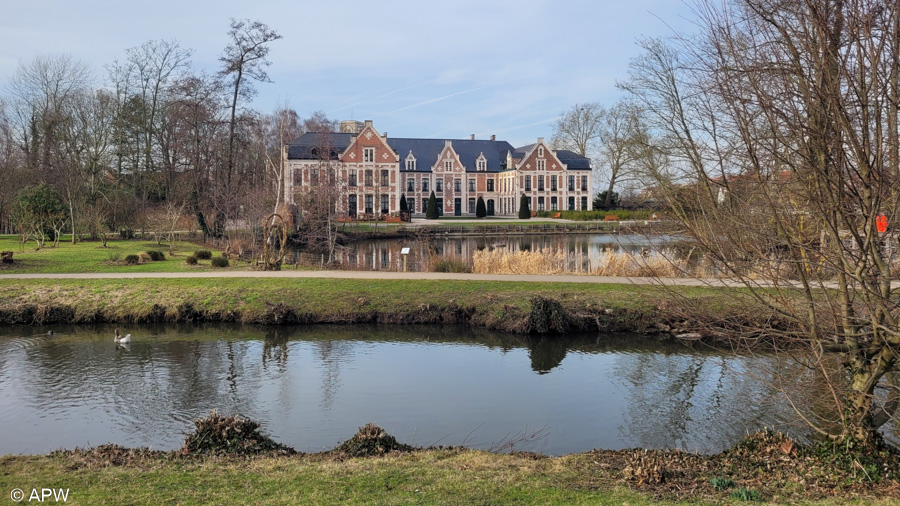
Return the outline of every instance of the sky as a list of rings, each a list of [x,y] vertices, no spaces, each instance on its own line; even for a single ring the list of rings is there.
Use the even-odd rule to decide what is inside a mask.
[[[125,59],[125,50],[152,40],[177,40],[181,47],[193,49],[192,67],[213,74],[220,68],[218,58],[227,44],[230,18],[260,20],[284,37],[271,44],[269,75],[271,83],[254,83],[258,93],[249,107],[268,113],[287,104],[304,117],[319,109],[332,119],[373,120],[377,130],[392,137],[459,138],[496,136],[518,147],[552,136],[554,119],[577,103],[598,101],[609,106],[622,96],[615,83],[627,78],[629,60],[641,54],[635,42],[640,37],[667,37],[675,30],[691,31],[691,8],[680,0],[479,0],[413,1],[301,0],[203,1],[195,0],[115,1],[95,0],[0,0],[0,95],[7,95],[6,86],[20,63],[26,63],[38,56],[67,54],[91,67],[98,86],[104,85],[107,64]]]

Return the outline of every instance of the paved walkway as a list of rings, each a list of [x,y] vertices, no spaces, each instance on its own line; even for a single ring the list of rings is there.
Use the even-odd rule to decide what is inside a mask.
[[[741,283],[729,280],[711,279],[702,280],[687,278],[615,277],[607,276],[549,275],[519,275],[411,272],[363,271],[339,270],[305,271],[285,270],[281,271],[229,271],[207,272],[137,273],[8,274],[0,274],[0,280],[5,279],[161,279],[184,278],[307,278],[417,280],[459,280],[525,282],[545,282],[652,285],[663,284],[673,286],[745,286]]]

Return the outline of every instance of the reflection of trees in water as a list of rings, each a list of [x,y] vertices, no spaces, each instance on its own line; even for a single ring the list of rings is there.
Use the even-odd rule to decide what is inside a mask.
[[[623,436],[645,447],[723,447],[753,430],[794,419],[778,391],[765,388],[772,377],[796,377],[796,381],[784,387],[819,396],[828,390],[812,371],[795,370],[796,363],[771,357],[739,357],[689,350],[680,344],[668,344],[633,335],[604,335],[548,336],[533,339],[460,326],[313,326],[239,327],[189,325],[129,328],[136,337],[129,352],[115,349],[111,327],[75,329],[71,335],[46,340],[40,335],[15,340],[15,347],[4,343],[5,361],[0,373],[5,389],[40,407],[66,414],[64,419],[102,419],[102,428],[114,427],[128,432],[132,441],[163,441],[177,446],[180,431],[190,429],[189,420],[212,408],[253,416],[263,421],[270,411],[284,410],[270,406],[273,399],[284,406],[296,401],[300,387],[287,359],[298,364],[296,343],[303,341],[301,350],[309,350],[320,373],[320,409],[328,411],[339,405],[344,367],[355,359],[357,351],[381,342],[462,344],[503,352],[511,350],[528,351],[534,375],[556,370],[570,352],[585,354],[611,353],[611,375],[618,391],[625,393]],[[820,416],[832,415],[825,407]],[[16,383],[15,393],[6,383]]]
[[[340,340],[318,340],[313,343],[313,347],[322,367],[322,383],[320,407],[325,411],[330,411],[341,386],[340,375],[341,364],[351,356],[356,343]]]
[[[560,365],[566,355],[569,343],[564,339],[557,337],[544,337],[531,340],[529,344],[529,356],[531,360],[532,369],[539,374],[544,374],[548,373],[554,368]]]
[[[642,353],[619,355],[614,374],[626,383],[628,399],[625,417],[626,423],[620,429],[624,436],[638,441],[641,446],[665,448],[689,447],[694,448],[721,448],[751,432],[768,427],[782,429],[791,418],[791,414],[777,391],[770,387],[766,380],[771,377],[767,370],[774,357],[729,357],[694,354],[667,355]]]
[[[279,373],[285,373],[288,357],[288,342],[292,333],[291,331],[286,331],[281,327],[276,326],[266,329],[263,346],[262,363],[264,369],[266,370],[270,361],[274,362]]]

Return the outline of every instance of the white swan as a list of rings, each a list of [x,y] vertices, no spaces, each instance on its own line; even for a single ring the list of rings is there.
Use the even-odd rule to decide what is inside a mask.
[[[131,334],[128,334],[124,336],[120,336],[118,328],[116,328],[115,331],[115,338],[114,340],[116,344],[127,344],[131,342]]]

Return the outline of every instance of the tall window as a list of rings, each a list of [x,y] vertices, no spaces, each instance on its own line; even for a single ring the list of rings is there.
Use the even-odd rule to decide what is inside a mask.
[[[310,172],[310,183],[313,187],[314,186],[318,185],[319,180],[318,175],[318,169],[311,169]]]
[[[303,183],[302,169],[294,169],[293,172],[293,186],[296,187],[301,187]]]
[[[348,186],[352,187],[356,187],[357,185],[357,174],[356,170],[351,170],[349,171],[348,182]]]
[[[556,196],[552,196],[550,200],[551,210],[555,211],[556,210],[557,210],[558,201]]]
[[[388,170],[381,170],[381,178],[380,185],[383,187],[388,187],[389,185],[389,174]]]
[[[373,174],[372,170],[366,170],[365,173],[365,185],[368,186],[373,186]]]
[[[452,165],[452,161],[448,160],[444,162],[444,170],[447,171],[452,171],[453,166]]]
[[[421,212],[423,213],[427,213],[428,199],[423,199],[422,202],[422,208]]]
[[[375,148],[363,148],[364,160],[364,162],[374,162],[375,160]]]
[[[461,180],[459,179],[454,179],[454,192],[458,192],[457,193],[461,192]]]
[[[407,208],[411,214],[415,212],[415,199],[411,198],[407,198]]]
[[[588,210],[587,201],[588,201],[587,197],[581,197],[581,210]]]
[[[367,214],[372,214],[373,212],[373,197],[371,194],[367,194],[366,196],[365,194],[365,207],[364,212]]]
[[[537,211],[541,211],[545,210],[545,201],[543,196],[539,197],[538,198],[538,202]]]
[[[389,211],[389,195],[385,194],[381,194],[381,213],[386,215]]]
[[[587,190],[588,182],[588,178],[586,175],[582,175],[581,178],[581,188],[579,188],[583,191]]]
[[[414,178],[408,178],[407,181],[407,192],[411,192],[414,191]]]
[[[574,191],[575,189],[575,176],[573,175],[569,175],[568,178],[568,190],[570,191]]]
[[[531,176],[526,174],[525,179],[525,183],[524,185],[525,191],[531,191]]]
[[[424,192],[428,192],[429,190],[429,178],[428,180],[427,178],[422,180],[422,191]]]
[[[545,189],[544,180],[544,176],[539,174],[538,179],[537,185],[538,187],[538,191],[542,191]]]
[[[546,160],[540,159],[538,160],[537,161],[537,170],[545,170],[546,168]]]
[[[541,145],[538,150],[538,155],[539,157],[543,157],[544,155],[544,149]]]
[[[475,179],[469,179],[468,182],[468,191],[470,192],[474,192],[476,187],[476,183]]]
[[[473,215],[476,211],[476,199],[472,198],[468,198],[468,213]]]
[[[488,179],[487,180],[487,191],[489,192],[493,192],[494,190],[494,179],[490,178]]]
[[[442,192],[443,190],[443,179],[441,178],[437,178],[435,182],[435,191],[438,192]]]
[[[551,191],[557,191],[558,187],[557,186],[557,177],[555,176],[549,176]]]
[[[574,211],[575,209],[575,197],[568,197],[568,210],[570,211]]]

